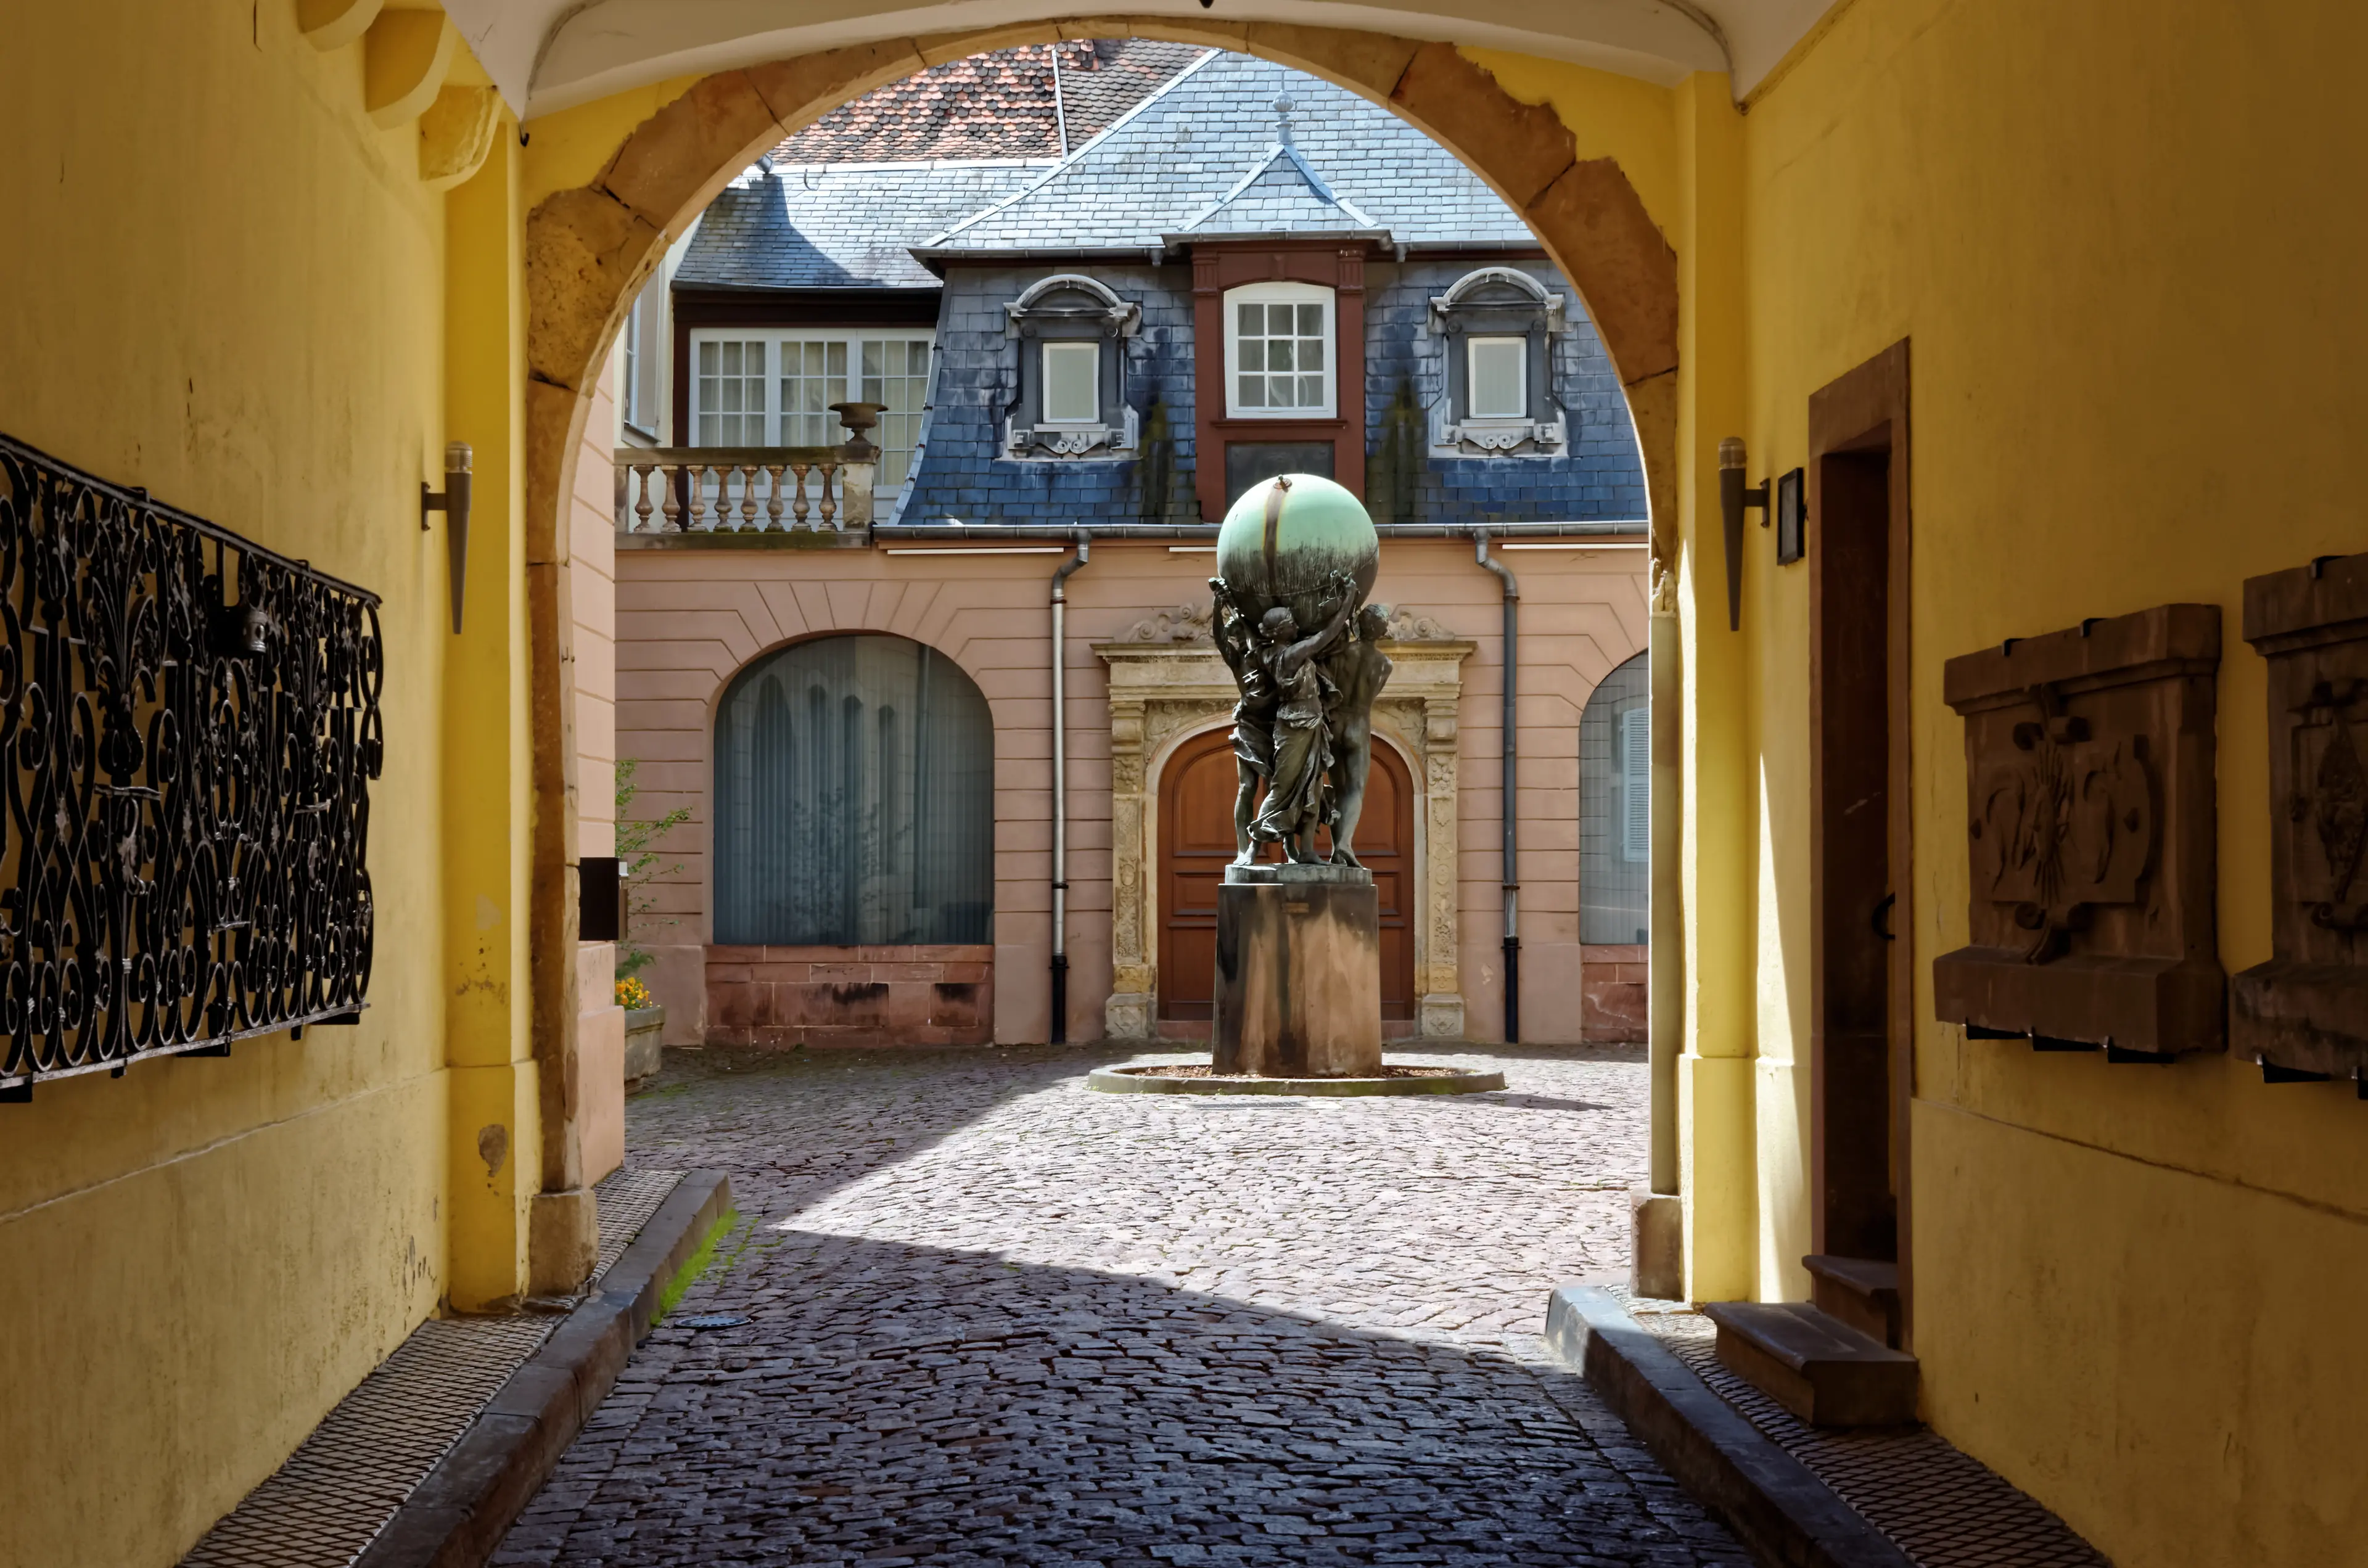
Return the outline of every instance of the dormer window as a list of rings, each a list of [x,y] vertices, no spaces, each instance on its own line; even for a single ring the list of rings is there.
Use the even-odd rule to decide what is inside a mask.
[[[1567,420],[1552,392],[1553,339],[1566,331],[1564,299],[1519,268],[1495,266],[1467,274],[1430,303],[1430,329],[1445,346],[1445,395],[1433,404],[1430,444],[1440,456],[1556,456],[1568,451]]]
[[[1334,291],[1317,285],[1293,282],[1267,282],[1246,285],[1225,291],[1225,313],[1228,415],[1236,418],[1288,418],[1331,417],[1334,411]]]
[[[1006,306],[1008,337],[1013,347],[1002,456],[1017,460],[1132,457],[1137,445],[1137,415],[1125,399],[1123,341],[1140,326],[1140,307],[1121,298],[1103,282],[1081,275],[1063,274],[1041,279]]]

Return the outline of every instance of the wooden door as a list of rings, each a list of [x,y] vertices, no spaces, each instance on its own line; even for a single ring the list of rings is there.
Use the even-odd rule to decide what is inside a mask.
[[[1157,835],[1160,933],[1158,1018],[1187,1025],[1208,1022],[1212,1011],[1217,891],[1224,866],[1235,855],[1233,812],[1237,775],[1228,731],[1222,730],[1190,739],[1172,755],[1160,781]],[[1358,840],[1358,856],[1373,874],[1380,908],[1382,1016],[1385,1022],[1414,1019],[1414,907],[1416,899],[1411,779],[1403,763],[1389,747],[1376,743]],[[1279,847],[1268,846],[1263,858],[1280,860]],[[1329,835],[1319,835],[1319,847],[1329,849]]]
[[[1811,749],[1812,1225],[1815,1254],[1897,1265],[1903,1325],[1911,1325],[1907,1133],[1913,1083],[1912,824],[1909,772],[1907,345],[1903,342],[1815,394],[1810,404]]]

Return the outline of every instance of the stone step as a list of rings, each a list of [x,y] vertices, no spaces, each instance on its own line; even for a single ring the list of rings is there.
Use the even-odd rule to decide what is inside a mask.
[[[1877,1426],[1915,1423],[1918,1365],[1914,1357],[1886,1346],[1808,1303],[1705,1302],[1700,1310],[1717,1325],[1716,1354],[1725,1364],[1770,1395],[1803,1420],[1820,1426]]]
[[[1813,1278],[1812,1301],[1816,1307],[1890,1347],[1900,1348],[1902,1338],[1898,1265],[1893,1262],[1825,1255],[1808,1255],[1802,1261]]]

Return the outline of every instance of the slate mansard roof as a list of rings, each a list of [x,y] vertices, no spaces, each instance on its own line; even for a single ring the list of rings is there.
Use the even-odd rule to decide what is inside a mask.
[[[1082,74],[1099,78],[1100,97],[1078,112],[1116,118],[1064,161],[1030,156],[787,165],[724,189],[704,214],[674,282],[689,289],[794,290],[936,288],[940,280],[927,264],[1028,256],[1148,253],[1225,236],[1355,235],[1417,248],[1531,249],[1537,243],[1522,221],[1444,149],[1384,109],[1311,76],[1248,56],[1162,45],[1164,52],[1073,75],[1064,60],[1064,101]],[[928,80],[927,73],[840,109],[783,145],[784,150],[863,143],[944,146],[948,90],[871,115],[861,134],[844,126],[813,143],[801,141],[837,118]],[[994,109],[955,141],[1010,150],[1037,146],[1030,125]],[[953,64],[1049,53],[1042,46]]]
[[[706,210],[673,280],[677,288],[739,290],[938,288],[939,279],[909,253],[915,238],[1033,184],[1053,166],[1051,161],[1006,160],[792,166],[723,189]]]
[[[1232,235],[1364,233],[1412,247],[1531,248],[1537,243],[1523,221],[1448,152],[1414,127],[1345,90],[1271,62],[1212,51],[1030,187],[920,242],[914,249],[930,259],[1076,252],[1149,252],[1177,242]]]

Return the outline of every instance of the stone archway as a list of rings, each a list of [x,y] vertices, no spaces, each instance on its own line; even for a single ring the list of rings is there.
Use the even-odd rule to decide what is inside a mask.
[[[528,317],[525,480],[533,811],[531,932],[534,1032],[547,1059],[574,1062],[575,890],[570,674],[564,656],[567,548],[560,519],[601,366],[634,295],[669,241],[761,152],[843,103],[928,66],[987,50],[1044,40],[1041,24],[894,40],[818,51],[703,77],[634,128],[588,183],[552,192],[527,215],[524,250]],[[1243,51],[1306,72],[1385,106],[1456,153],[1525,220],[1583,301],[1624,387],[1646,477],[1656,560],[1673,562],[1678,511],[1676,450],[1679,301],[1676,255],[1615,158],[1578,159],[1575,137],[1551,106],[1523,103],[1452,46],[1372,32],[1274,24],[1197,25],[1186,18],[1116,17],[1062,26],[1070,36],[1158,38]],[[1424,1032],[1452,1032],[1445,1006],[1425,1013]]]

